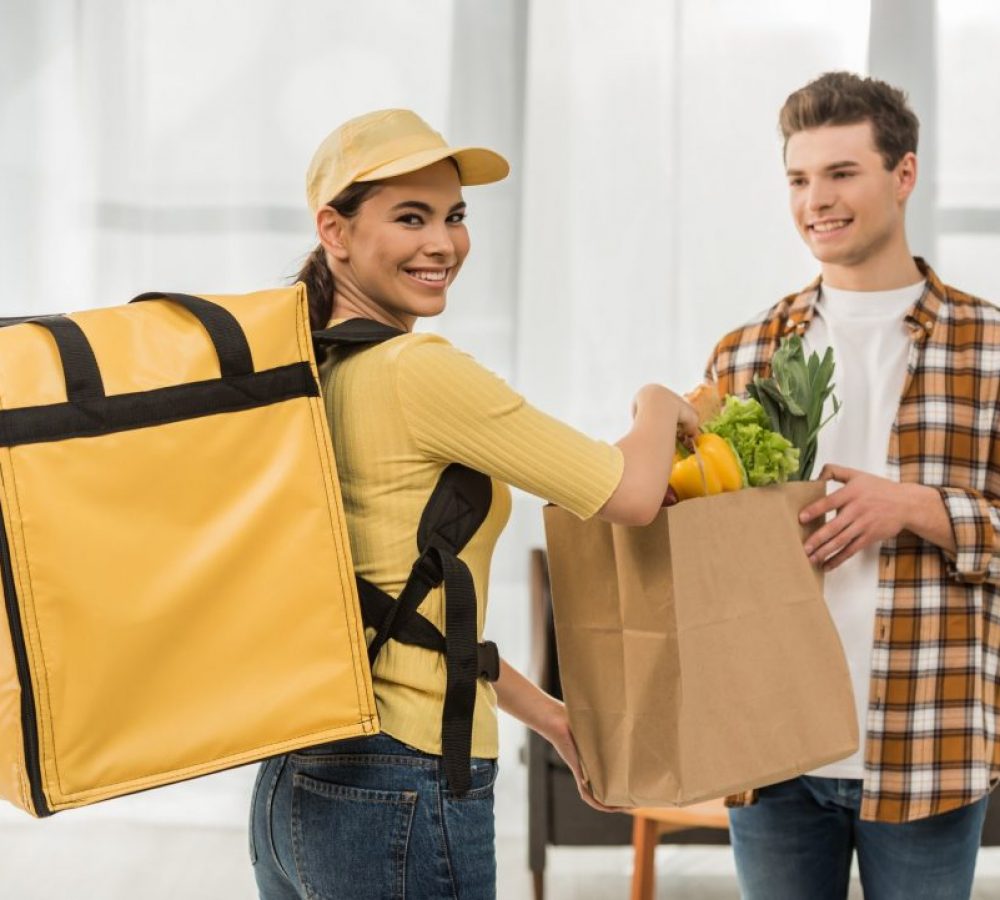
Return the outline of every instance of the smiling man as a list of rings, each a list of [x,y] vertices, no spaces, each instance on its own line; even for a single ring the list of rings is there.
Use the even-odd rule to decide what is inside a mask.
[[[782,335],[801,333],[808,352],[833,346],[841,411],[820,434],[816,465],[829,483],[827,497],[802,511],[802,522],[826,521],[804,544],[811,562],[826,570],[826,599],[842,639],[854,681],[862,740],[858,754],[805,776],[730,800],[733,843],[744,900],[843,900],[856,850],[866,899],[969,898],[988,794],[1000,776],[1000,317],[997,307],[944,285],[924,261],[911,255],[905,234],[905,207],[917,181],[917,120],[900,91],[882,82],[846,73],[827,73],[789,96],[780,114],[791,211],[797,230],[820,264],[821,278],[721,339],[710,360],[708,373],[724,392],[742,393],[755,374],[766,375]]]

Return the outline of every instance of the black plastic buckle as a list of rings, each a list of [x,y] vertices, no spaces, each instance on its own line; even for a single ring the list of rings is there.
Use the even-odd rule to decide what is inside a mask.
[[[483,678],[489,682],[496,682],[500,675],[500,658],[497,645],[490,640],[477,645],[477,655],[478,677]]]

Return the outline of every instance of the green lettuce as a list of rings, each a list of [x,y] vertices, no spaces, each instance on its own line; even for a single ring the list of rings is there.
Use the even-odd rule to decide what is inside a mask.
[[[753,399],[742,400],[730,394],[719,413],[701,427],[704,431],[717,434],[729,441],[743,465],[749,486],[760,486],[776,483],[784,483],[795,476],[799,468],[799,451],[789,440],[773,430],[767,413],[759,402]]]

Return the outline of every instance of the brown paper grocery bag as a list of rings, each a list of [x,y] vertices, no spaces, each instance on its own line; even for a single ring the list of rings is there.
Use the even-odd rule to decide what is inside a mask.
[[[851,681],[841,644],[823,598],[821,577],[802,552],[798,511],[825,493],[821,481],[750,489],[686,501],[664,510],[649,527],[614,526],[596,519],[585,521],[555,506],[544,509],[561,681],[579,754],[597,799],[608,805],[632,807],[684,805],[778,782],[852,754],[859,744]]]

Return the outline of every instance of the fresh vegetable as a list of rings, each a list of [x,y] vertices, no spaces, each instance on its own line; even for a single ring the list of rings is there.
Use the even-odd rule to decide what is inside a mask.
[[[712,382],[703,382],[684,395],[684,399],[694,408],[698,416],[698,420],[700,425],[718,415],[722,406],[722,398],[719,392],[717,383]]]
[[[783,339],[772,360],[772,376],[768,378],[755,377],[748,389],[750,396],[760,404],[766,412],[771,427],[787,438],[799,450],[799,470],[790,476],[791,480],[808,480],[811,476],[816,454],[818,432],[840,409],[839,400],[833,395],[833,411],[825,421],[822,417],[825,402],[832,394],[834,385],[831,381],[834,369],[832,349],[828,348],[822,359],[814,351],[806,361],[802,339],[794,334]]]
[[[729,442],[717,434],[704,433],[697,436],[694,442],[695,452],[683,458],[679,453],[675,458],[669,483],[678,500],[682,500],[738,490],[745,485],[745,477],[738,457]]]
[[[788,439],[772,429],[771,423],[763,406],[754,399],[743,400],[729,394],[718,414],[702,425],[704,431],[724,439],[733,447],[745,470],[747,483],[753,487],[785,482],[794,477],[799,468],[799,452]]]

